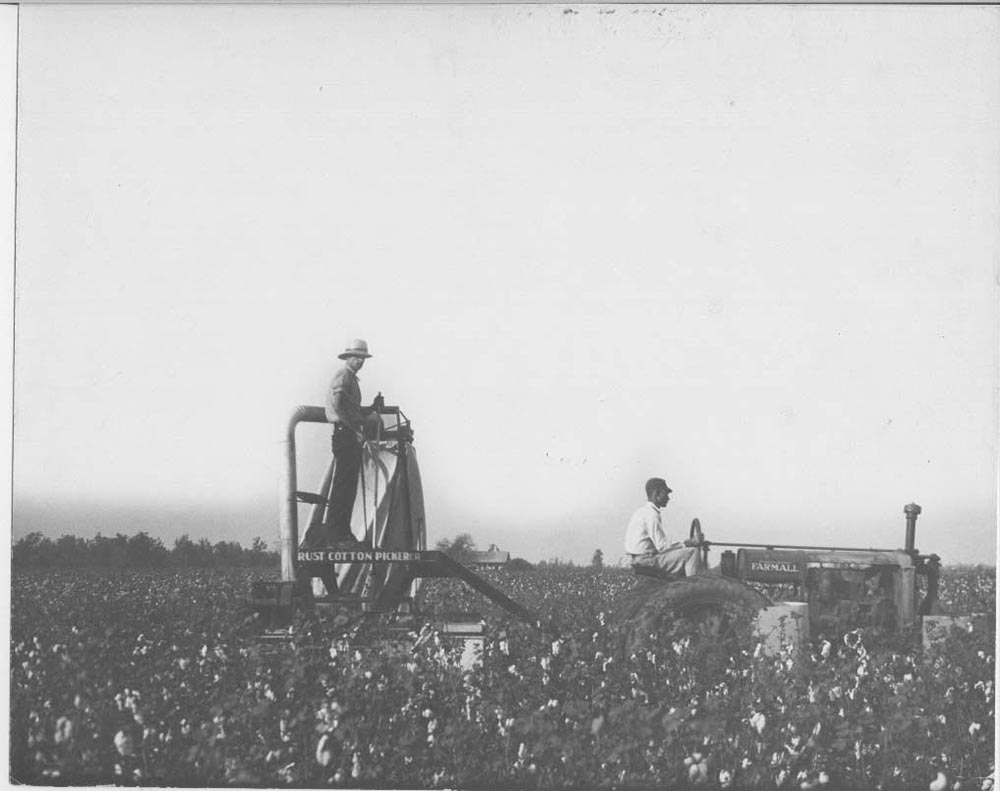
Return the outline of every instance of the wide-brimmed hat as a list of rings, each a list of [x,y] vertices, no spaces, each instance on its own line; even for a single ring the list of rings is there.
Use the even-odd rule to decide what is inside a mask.
[[[369,352],[367,342],[361,339],[354,339],[347,344],[345,351],[338,355],[339,359],[346,359],[350,357],[357,357],[368,358],[372,356]]]

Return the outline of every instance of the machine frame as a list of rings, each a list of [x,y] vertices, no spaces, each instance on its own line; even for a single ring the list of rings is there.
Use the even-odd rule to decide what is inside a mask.
[[[415,599],[418,579],[448,577],[459,579],[523,622],[541,629],[539,617],[506,595],[486,579],[439,550],[427,550],[419,477],[396,484],[414,488],[421,504],[416,513],[409,511],[404,515],[411,527],[405,548],[385,546],[386,535],[378,536],[377,519],[364,547],[317,546],[315,541],[303,543],[300,537],[298,507],[301,502],[312,506],[305,537],[321,535],[328,501],[323,492],[329,491],[336,461],[331,460],[318,492],[301,491],[298,484],[296,430],[301,423],[329,424],[323,407],[305,405],[296,407],[289,416],[282,442],[282,480],[279,518],[281,569],[281,581],[256,581],[251,587],[251,603],[267,635],[286,631],[298,610],[313,611],[326,605],[352,609],[363,615],[392,614],[418,615]],[[398,406],[386,405],[380,392],[366,412],[378,416],[375,435],[365,440],[370,449],[389,450],[398,456],[399,474],[409,476],[407,457],[412,453],[413,431],[409,420]],[[337,575],[352,577],[353,589],[364,588],[363,594],[343,592]],[[316,594],[314,580],[321,581],[326,593]]]

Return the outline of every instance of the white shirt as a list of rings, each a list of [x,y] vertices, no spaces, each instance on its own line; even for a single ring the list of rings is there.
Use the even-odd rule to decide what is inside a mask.
[[[662,525],[661,510],[651,502],[647,502],[635,512],[631,518],[625,533],[625,553],[634,555],[645,554],[651,552],[663,551],[669,547],[670,543]]]

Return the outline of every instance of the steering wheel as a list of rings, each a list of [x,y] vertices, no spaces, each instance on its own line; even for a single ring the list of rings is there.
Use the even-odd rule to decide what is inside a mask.
[[[697,541],[702,554],[702,562],[707,569],[708,557],[708,552],[711,542],[705,540],[702,530],[699,518],[693,518],[691,525],[689,538]]]

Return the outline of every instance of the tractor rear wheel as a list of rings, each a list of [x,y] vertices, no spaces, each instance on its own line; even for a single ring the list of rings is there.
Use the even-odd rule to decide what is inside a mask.
[[[740,581],[715,575],[705,575],[666,581],[644,580],[622,599],[615,614],[628,651],[635,651],[651,647],[661,640],[687,638],[692,652],[692,659],[699,671],[712,675],[721,672],[745,641],[752,615],[771,603],[764,595]]]

